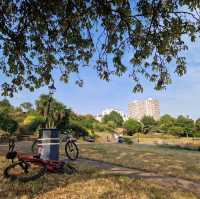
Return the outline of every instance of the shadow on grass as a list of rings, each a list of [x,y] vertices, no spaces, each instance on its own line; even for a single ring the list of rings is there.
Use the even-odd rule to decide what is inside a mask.
[[[0,198],[21,198],[25,199],[32,198],[42,199],[59,198],[66,198],[68,199],[73,198],[77,199],[82,198],[100,198],[104,199],[111,198],[115,199],[124,198],[158,198],[169,199],[174,198],[173,193],[177,196],[176,194],[180,195],[185,194],[187,197],[184,198],[197,198],[198,194],[193,190],[188,190],[186,194],[186,189],[183,189],[177,184],[176,188],[169,183],[164,185],[153,181],[157,178],[162,178],[163,176],[156,175],[154,176],[146,176],[145,174],[137,173],[132,174],[131,179],[129,174],[106,173],[108,170],[98,169],[88,163],[79,163],[79,171],[76,175],[56,174],[48,174],[34,181],[27,183],[15,182],[11,182],[1,176],[0,179]],[[143,180],[145,179],[152,179],[149,181]],[[117,170],[113,165],[113,169]],[[2,170],[5,166],[1,167]],[[177,189],[179,190],[177,193]]]

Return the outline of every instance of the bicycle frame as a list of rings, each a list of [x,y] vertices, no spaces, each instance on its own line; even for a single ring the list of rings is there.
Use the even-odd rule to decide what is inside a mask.
[[[41,164],[41,163],[46,165],[47,167],[47,171],[52,172],[57,172],[64,166],[65,162],[66,161],[48,160],[44,160],[40,159],[40,155],[24,155],[20,154],[15,151],[14,150],[15,145],[14,140],[10,141],[9,142],[9,151],[6,156],[8,160],[9,159],[12,159],[12,163],[16,156],[18,160],[21,161],[28,161],[33,163],[34,164]]]

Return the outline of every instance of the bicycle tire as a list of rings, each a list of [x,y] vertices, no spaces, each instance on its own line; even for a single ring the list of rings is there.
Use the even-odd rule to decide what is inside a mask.
[[[77,159],[79,155],[79,151],[77,145],[76,146],[75,142],[71,141],[68,141],[65,145],[65,151],[66,155],[69,159],[73,161]],[[70,154],[70,150],[69,152],[71,146],[72,147],[74,148],[76,153],[74,157],[73,158]]]
[[[19,161],[12,164],[7,167],[4,171],[4,176],[5,178],[9,178],[11,180],[17,180],[21,182],[26,182],[35,180],[43,176],[47,171],[47,166],[42,162],[32,160],[30,161]],[[41,166],[40,170],[36,173],[30,176],[19,176],[14,175],[10,174],[10,170],[18,166],[20,166],[23,170],[25,174],[26,175],[28,170],[28,166],[33,165],[35,165],[33,164]],[[24,164],[26,168],[23,168],[22,164]]]

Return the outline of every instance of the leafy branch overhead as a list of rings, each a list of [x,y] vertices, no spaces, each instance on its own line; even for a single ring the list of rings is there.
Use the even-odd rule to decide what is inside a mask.
[[[0,69],[6,80],[1,82],[2,94],[12,96],[14,92],[20,90],[25,87],[32,91],[44,85],[48,85],[53,79],[52,74],[54,70],[60,70],[60,79],[67,83],[71,73],[79,73],[80,68],[85,67],[94,67],[100,78],[108,81],[111,75],[116,75],[120,76],[128,71],[134,83],[134,91],[142,91],[141,78],[143,76],[150,81],[155,82],[155,89],[161,89],[171,82],[170,74],[169,70],[170,62],[175,61],[176,65],[175,71],[178,75],[182,75],[186,73],[186,62],[185,57],[181,56],[181,52],[188,48],[184,41],[183,36],[188,35],[193,42],[199,34],[200,24],[199,1],[189,0],[138,0],[134,1],[128,0],[63,0],[65,1],[55,0],[47,1],[31,0],[27,1],[21,0],[2,0],[0,4]],[[82,80],[78,79],[75,83],[82,85]],[[124,55],[126,54],[126,58],[130,56],[130,60],[125,60]]]

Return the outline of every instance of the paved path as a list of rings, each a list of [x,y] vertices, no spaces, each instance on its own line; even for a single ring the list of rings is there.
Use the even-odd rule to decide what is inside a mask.
[[[163,175],[159,173],[155,173],[138,169],[134,169],[123,167],[118,165],[100,161],[88,159],[83,157],[82,157],[77,160],[77,163],[82,164],[80,163],[87,164],[96,168],[103,169],[103,173],[101,174],[119,175],[123,175],[129,177],[133,179],[143,179],[149,181],[153,181],[158,183],[166,187],[174,187],[181,188],[187,191],[193,192],[194,193],[200,197],[200,183],[196,182],[190,180],[177,177],[174,177]],[[21,141],[16,143],[16,150],[22,152],[30,153],[31,151],[31,146],[32,142],[28,141]],[[5,155],[8,149],[8,145],[4,144],[0,144],[0,155]]]

